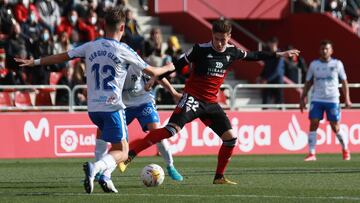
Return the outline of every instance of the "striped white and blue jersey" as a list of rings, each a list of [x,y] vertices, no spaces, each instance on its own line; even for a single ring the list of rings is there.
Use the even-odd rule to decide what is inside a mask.
[[[88,112],[108,112],[117,111],[125,108],[122,98],[123,87],[129,66],[133,66],[133,69],[140,72],[149,65],[141,59],[136,52],[132,50],[129,46],[113,39],[103,38],[98,39],[98,40],[86,43],[68,52],[69,58],[84,58],[85,60],[87,80]]]
[[[311,101],[338,103],[339,103],[339,99],[340,93],[338,87],[339,81],[346,80],[347,78],[344,68],[343,63],[339,60],[331,58],[329,61],[325,62],[319,60],[315,60],[311,63],[308,71],[306,77],[306,81],[313,80],[313,85],[312,96]]]

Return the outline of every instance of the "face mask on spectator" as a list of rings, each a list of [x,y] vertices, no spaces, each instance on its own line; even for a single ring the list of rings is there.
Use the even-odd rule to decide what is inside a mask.
[[[47,41],[49,38],[49,33],[45,32],[45,34],[44,32],[42,36],[43,40],[43,41]]]
[[[77,16],[73,15],[70,17],[70,23],[74,25],[75,24],[77,20]]]
[[[27,8],[28,8],[29,4],[29,0],[24,0],[22,1],[24,6]]]
[[[337,2],[338,1],[333,1],[330,3],[330,7],[333,9],[336,9],[338,5]]]
[[[36,21],[36,17],[34,13],[31,13],[30,16],[30,20],[31,22],[35,22]]]
[[[97,18],[95,17],[91,17],[90,19],[90,23],[93,25],[95,25],[97,21]]]

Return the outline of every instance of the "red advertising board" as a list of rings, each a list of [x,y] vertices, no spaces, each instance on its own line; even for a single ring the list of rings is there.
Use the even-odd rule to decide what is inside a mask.
[[[1,134],[0,151],[0,158],[36,158],[59,157],[93,157],[96,135],[96,127],[91,122],[86,113],[78,113],[58,112],[54,113],[44,112],[27,113],[0,113]],[[227,112],[233,127],[234,132],[238,137],[235,154],[276,154],[307,153],[307,131],[309,124],[306,113],[302,114],[297,111],[267,111],[265,112]],[[196,120],[186,125],[176,136],[164,141],[175,155],[190,155],[217,154],[221,141],[213,131],[202,124],[200,120]],[[349,141],[350,151],[355,152],[360,152],[360,131],[359,110],[343,110],[342,115],[341,128]],[[328,123],[324,121],[320,125],[318,132],[317,152],[322,153],[339,153],[341,148]],[[145,136],[139,126],[138,122],[133,122],[129,127],[129,141]],[[167,123],[171,112],[159,112],[163,124]],[[146,156],[156,154],[156,148],[152,147],[140,154]]]

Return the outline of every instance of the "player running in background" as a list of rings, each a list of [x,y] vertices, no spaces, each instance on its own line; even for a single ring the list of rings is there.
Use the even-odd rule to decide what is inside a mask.
[[[85,44],[67,52],[61,54],[49,56],[37,60],[14,59],[23,66],[29,66],[46,65],[62,63],[74,58],[84,58],[87,71],[88,113],[91,120],[98,128],[101,134],[101,139],[107,142],[111,142],[112,146],[108,153],[99,160],[94,163],[88,162],[84,164],[84,169],[85,175],[84,186],[86,193],[92,193],[94,185],[95,174],[99,172],[103,172],[104,176],[99,182],[105,192],[117,192],[109,176],[116,167],[118,163],[128,159],[127,125],[125,119],[124,105],[122,99],[122,94],[123,86],[129,66],[131,65],[140,71],[142,71],[151,76],[156,76],[174,70],[173,64],[169,64],[161,68],[156,68],[148,65],[130,48],[125,44],[119,42],[124,32],[125,24],[125,14],[118,8],[111,8],[106,12],[105,21],[105,37]]]
[[[190,76],[186,83],[183,95],[172,114],[168,124],[163,128],[157,129],[152,131],[129,151],[129,158],[123,163],[119,163],[123,168],[140,152],[163,139],[169,138],[181,130],[185,124],[190,122],[198,117],[205,125],[209,127],[222,139],[223,143],[219,150],[217,167],[213,183],[216,184],[237,184],[229,180],[224,177],[224,173],[232,154],[237,138],[232,129],[229,119],[224,111],[217,102],[217,94],[224,80],[227,69],[233,61],[242,59],[245,60],[263,60],[275,57],[289,57],[300,54],[298,50],[291,50],[283,52],[267,53],[269,52],[248,52],[240,49],[228,43],[231,37],[231,33],[232,27],[230,22],[226,20],[216,20],[212,26],[212,41],[202,44],[197,44],[174,64],[177,69],[181,69],[187,64],[192,63],[194,67]]]
[[[351,104],[349,90],[347,79],[343,64],[340,60],[332,58],[333,50],[333,45],[331,41],[325,40],[320,43],[320,58],[316,60],[312,61],[306,76],[306,81],[300,101],[300,107],[301,113],[306,106],[306,99],[309,89],[313,85],[312,95],[309,114],[310,124],[310,131],[308,136],[309,154],[305,157],[304,161],[316,161],[315,148],[317,139],[316,136],[317,135],[316,131],[318,128],[320,120],[322,120],[324,112],[326,112],[327,119],[330,123],[332,129],[339,141],[342,147],[343,160],[350,160],[350,152],[348,148],[348,137],[341,131],[339,123],[341,114],[340,111],[340,104],[339,97],[340,95],[338,87],[340,78],[342,85],[342,89],[345,99],[345,104],[347,108],[351,108]]]
[[[157,111],[155,105],[154,95],[145,86],[148,80],[148,76],[142,72],[132,66],[129,66],[127,76],[125,81],[122,95],[123,101],[126,107],[125,112],[127,126],[135,119],[137,119],[141,127],[144,132],[150,131],[156,129],[160,127],[160,119]],[[161,155],[162,155],[167,166],[167,171],[170,177],[174,180],[178,181],[182,181],[183,179],[182,175],[177,171],[173,163],[173,158],[171,152],[162,140],[161,142],[157,143],[157,147]],[[106,152],[107,146],[107,142],[97,138],[96,142],[95,155],[96,159],[100,159]],[[170,84],[166,78],[163,78],[160,82],[161,85],[169,91],[176,100],[179,100],[181,98],[181,94],[176,91]],[[130,147],[133,145],[130,143]]]

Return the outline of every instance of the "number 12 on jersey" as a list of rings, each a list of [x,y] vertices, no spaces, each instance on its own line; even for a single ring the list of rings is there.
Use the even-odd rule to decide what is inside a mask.
[[[115,77],[115,71],[114,67],[109,65],[105,65],[101,67],[100,64],[96,63],[92,66],[91,72],[95,74],[95,89],[98,90],[100,89],[101,84],[100,77],[100,73],[105,74],[109,74],[106,78],[104,75],[104,79],[102,81],[102,89],[105,90],[114,90],[115,88],[115,87],[110,85],[109,82],[113,81]]]

